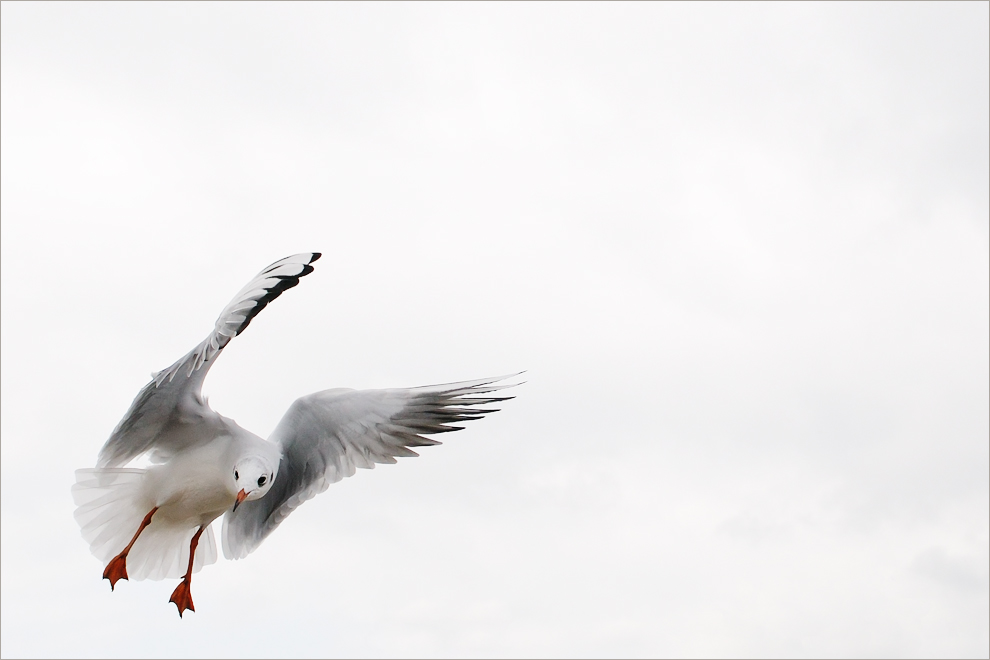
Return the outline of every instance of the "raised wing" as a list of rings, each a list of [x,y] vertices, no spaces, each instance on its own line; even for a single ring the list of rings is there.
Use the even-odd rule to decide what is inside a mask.
[[[514,398],[483,396],[512,386],[495,384],[511,376],[406,389],[366,390],[333,389],[311,394],[295,400],[269,438],[281,446],[282,458],[271,490],[262,499],[246,502],[225,515],[223,526],[223,548],[225,557],[239,559],[250,553],[299,505],[327,489],[329,485],[354,474],[357,468],[374,468],[376,463],[396,463],[396,457],[419,455],[409,447],[442,444],[437,440],[422,436],[463,429],[452,424],[477,419],[496,410],[478,407]]]
[[[300,278],[313,271],[312,263],[321,257],[321,253],[302,253],[277,261],[263,270],[242,289],[225,308],[217,320],[213,332],[189,353],[166,369],[153,374],[152,379],[138,394],[130,408],[100,451],[98,467],[119,467],[148,451],[154,451],[153,460],[164,460],[177,451],[212,439],[209,422],[221,423],[219,416],[208,407],[202,397],[202,384],[213,361],[231,339],[241,333],[264,307],[286,290],[298,284]]]

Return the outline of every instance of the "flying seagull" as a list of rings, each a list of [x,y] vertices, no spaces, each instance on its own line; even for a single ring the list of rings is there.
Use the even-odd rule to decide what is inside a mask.
[[[93,554],[107,565],[103,574],[113,588],[120,579],[182,578],[169,600],[177,605],[180,618],[185,610],[195,611],[190,591],[192,574],[217,560],[217,550],[211,522],[223,514],[222,547],[227,559],[241,559],[253,551],[296,507],[360,468],[374,468],[376,463],[396,463],[396,457],[418,456],[410,447],[441,444],[427,435],[462,429],[452,425],[497,411],[483,406],[512,398],[491,395],[511,385],[499,384],[510,376],[404,389],[363,390],[331,389],[300,397],[289,408],[267,441],[213,410],[202,394],[202,385],[209,368],[230,340],[242,332],[264,307],[311,272],[320,253],[302,253],[282,259],[265,268],[235,296],[220,315],[211,334],[180,360],[153,375],[99,452],[96,468],[77,470],[72,492],[77,507],[74,515]],[[150,466],[143,469],[124,466],[143,458]]]

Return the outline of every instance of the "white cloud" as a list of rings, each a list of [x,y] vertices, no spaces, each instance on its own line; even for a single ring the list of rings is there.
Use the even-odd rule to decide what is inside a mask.
[[[986,656],[988,635],[988,366],[990,362],[987,5],[610,5],[86,4],[2,3],[2,105],[2,643],[4,656],[288,655],[307,656]],[[230,345],[205,386],[215,408],[264,436],[295,397],[327,387],[407,386],[528,369],[515,401],[421,456],[347,479],[299,510],[248,560],[213,565],[196,576],[198,612],[179,621],[167,601],[170,583],[128,583],[110,595],[70,516],[72,469],[92,465],[97,450],[150,372],[167,365],[201,339],[228,298],[262,265],[303,249],[324,251],[316,273],[276,302]]]

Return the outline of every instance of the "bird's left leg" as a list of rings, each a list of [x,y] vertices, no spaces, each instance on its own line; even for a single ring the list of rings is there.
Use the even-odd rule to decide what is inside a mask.
[[[126,568],[126,559],[129,552],[138,538],[145,528],[151,524],[151,520],[158,508],[159,507],[155,507],[146,515],[130,542],[119,554],[110,561],[105,570],[103,575],[104,579],[110,580],[112,590],[114,589],[115,583],[121,579],[128,579]]]
[[[187,571],[182,581],[174,591],[169,602],[176,603],[180,619],[185,609],[195,611],[191,595],[191,579],[196,551],[200,537],[206,526],[200,526],[198,530],[192,538],[190,545],[190,551]]]

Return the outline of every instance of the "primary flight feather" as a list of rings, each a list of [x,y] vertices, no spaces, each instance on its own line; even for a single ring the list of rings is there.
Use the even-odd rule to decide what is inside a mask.
[[[211,409],[201,393],[206,373],[228,342],[243,331],[264,307],[311,272],[321,253],[302,253],[274,262],[250,281],[223,310],[211,334],[175,364],[152,375],[99,453],[96,468],[77,470],[72,491],[76,506],[75,517],[94,555],[107,564],[104,574],[113,588],[119,579],[183,578],[171,598],[180,613],[194,609],[190,591],[192,574],[218,558],[211,522],[223,514],[222,545],[226,558],[240,559],[252,552],[296,507],[359,468],[373,468],[376,463],[395,463],[397,457],[418,455],[410,447],[439,444],[437,440],[423,436],[462,429],[460,422],[478,419],[495,409],[481,407],[511,398],[491,395],[505,387],[502,377],[406,389],[365,390],[331,389],[300,397],[290,407],[267,441]],[[144,456],[152,466],[141,469],[124,466]]]

